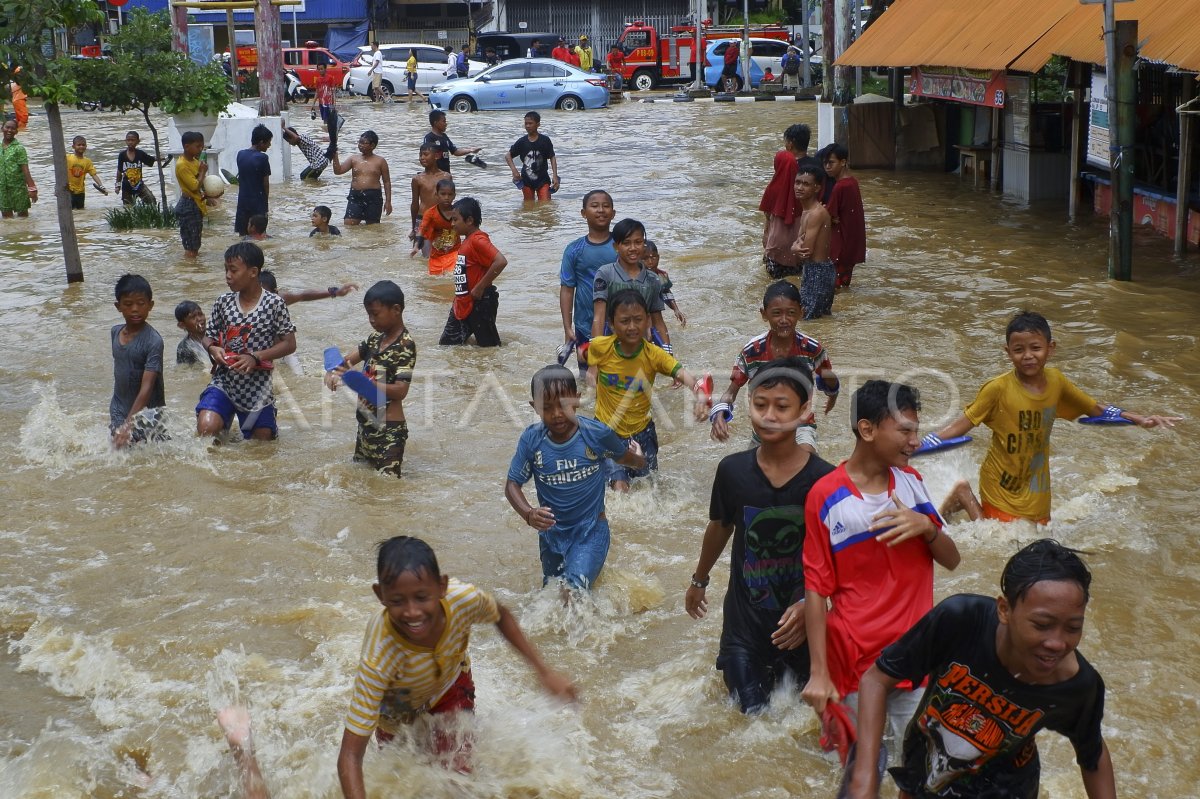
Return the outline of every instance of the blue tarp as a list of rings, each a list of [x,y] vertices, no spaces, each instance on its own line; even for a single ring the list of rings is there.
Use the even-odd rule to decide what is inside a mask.
[[[368,22],[364,20],[356,25],[344,26],[330,26],[327,30],[325,46],[342,60],[348,62],[352,60],[358,55],[360,46],[367,44],[368,32]]]

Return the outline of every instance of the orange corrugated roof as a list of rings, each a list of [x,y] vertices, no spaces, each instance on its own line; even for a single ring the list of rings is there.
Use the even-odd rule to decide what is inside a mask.
[[[1078,0],[898,0],[836,61],[838,65],[905,67],[921,65],[934,65],[990,70],[1005,70],[1048,30],[1078,7]]]
[[[1200,0],[1135,0],[1115,4],[1117,20],[1138,19],[1139,55],[1150,60],[1166,63],[1188,71],[1200,71]],[[1036,71],[1054,54],[1085,63],[1104,64],[1106,59],[1103,35],[1103,5],[1079,5],[1055,25],[1021,57],[1012,64],[1011,69],[1019,71]]]
[[[1075,0],[910,0],[898,0],[836,61],[838,65],[904,67],[927,65],[1036,72],[1054,55],[1061,55],[1083,62],[1104,64],[1103,5],[1084,5]],[[1139,19],[1140,56],[1191,71],[1200,71],[1200,0],[1135,0],[1116,4],[1117,19]]]

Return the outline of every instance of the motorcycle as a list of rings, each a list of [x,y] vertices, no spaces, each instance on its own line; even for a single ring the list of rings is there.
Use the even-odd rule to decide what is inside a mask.
[[[285,77],[287,82],[286,89],[286,95],[291,102],[301,102],[305,101],[309,98],[310,94],[309,90],[303,85],[297,73],[293,70],[285,70]]]

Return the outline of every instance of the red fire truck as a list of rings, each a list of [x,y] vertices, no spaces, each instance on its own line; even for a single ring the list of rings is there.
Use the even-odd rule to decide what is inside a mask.
[[[621,73],[625,82],[638,90],[645,91],[662,84],[688,82],[691,78],[690,64],[694,61],[693,52],[699,51],[703,60],[703,52],[707,42],[714,39],[740,38],[744,31],[744,26],[715,26],[710,19],[702,21],[700,28],[700,43],[695,42],[696,27],[683,25],[675,26],[665,35],[659,33],[656,28],[639,20],[629,24],[618,39],[618,44],[624,53],[625,65]],[[750,37],[789,40],[788,29],[778,25],[750,25],[749,32]]]

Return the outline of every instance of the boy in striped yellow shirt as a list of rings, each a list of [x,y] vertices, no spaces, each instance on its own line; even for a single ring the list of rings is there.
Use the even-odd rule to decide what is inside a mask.
[[[434,552],[423,540],[407,536],[395,536],[379,545],[374,591],[384,608],[368,624],[338,760],[338,775],[346,799],[365,799],[362,759],[373,733],[382,742],[389,741],[401,725],[412,723],[422,714],[435,715],[474,710],[474,691],[468,647],[471,625],[493,622],[507,641],[528,661],[549,693],[565,699],[575,699],[575,687],[567,678],[549,669],[524,635],[511,611],[474,586],[441,575]],[[455,769],[467,771],[466,747],[458,748],[450,735],[437,734],[433,746],[439,754],[451,756]]]

